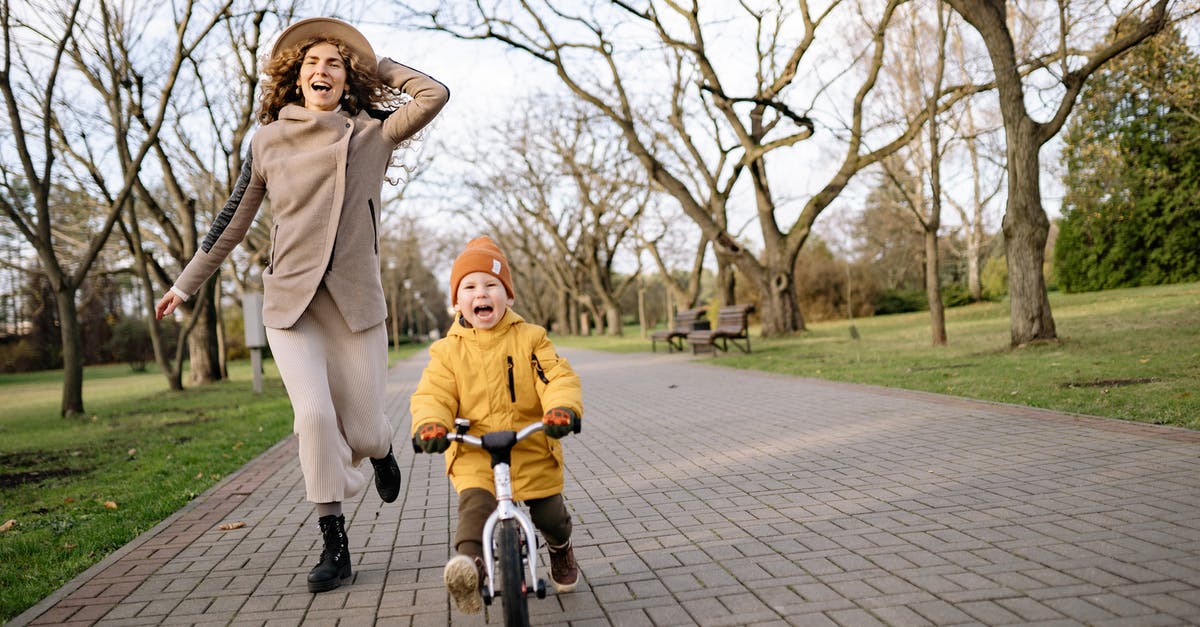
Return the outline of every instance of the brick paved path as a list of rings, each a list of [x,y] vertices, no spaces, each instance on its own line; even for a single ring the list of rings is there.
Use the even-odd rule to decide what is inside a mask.
[[[583,377],[586,407],[585,430],[568,439],[568,499],[576,520],[575,543],[584,578],[576,593],[529,600],[535,624],[614,625],[1003,625],[1163,625],[1200,623],[1200,433],[967,401],[955,398],[725,369],[687,355],[618,355],[564,350]],[[408,428],[407,401],[425,360],[419,357],[397,366],[390,375],[388,409],[396,424],[405,487],[397,503],[383,506],[373,491],[346,506],[356,571],[352,583],[322,595],[306,593],[304,578],[318,550],[315,516],[304,495],[293,439],[285,441],[17,619],[11,624],[468,625],[499,622],[499,615],[466,617],[451,612],[440,579],[454,522],[454,500],[438,456],[414,456],[403,446]],[[219,531],[219,522],[245,521],[242,529]]]

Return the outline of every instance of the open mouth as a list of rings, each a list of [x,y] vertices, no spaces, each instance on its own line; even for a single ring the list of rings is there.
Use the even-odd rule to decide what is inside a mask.
[[[481,306],[476,306],[473,310],[476,315],[484,315],[493,312],[493,307],[489,305],[479,305]]]
[[[326,83],[322,82],[315,82],[311,84],[311,89],[316,92],[327,92],[332,90],[332,86]]]

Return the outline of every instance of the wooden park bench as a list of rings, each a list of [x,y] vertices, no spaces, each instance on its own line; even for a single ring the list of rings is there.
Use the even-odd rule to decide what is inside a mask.
[[[689,333],[698,329],[707,328],[709,323],[706,317],[707,310],[703,308],[681,310],[676,314],[673,326],[669,328],[652,332],[650,336],[652,343],[652,352],[656,352],[656,341],[666,341],[669,353],[675,350],[683,351],[684,347],[683,342]]]
[[[754,307],[751,303],[720,307],[718,314],[716,326],[710,329],[695,330],[687,334],[686,339],[691,344],[694,354],[704,351],[711,351],[715,356],[718,350],[728,353],[728,345],[731,343],[745,353],[751,353],[748,329],[748,316],[754,311]]]

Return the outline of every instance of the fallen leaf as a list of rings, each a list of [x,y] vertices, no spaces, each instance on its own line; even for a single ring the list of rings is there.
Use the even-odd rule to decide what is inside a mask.
[[[104,507],[108,509],[118,509],[118,506],[116,502],[110,500],[104,503]]]
[[[223,531],[227,531],[245,527],[246,523],[243,521],[232,522],[222,523],[218,525],[218,528]]]
[[[245,443],[238,441],[232,448],[235,450],[240,449],[244,444]]]
[[[70,504],[75,502],[75,499],[72,497],[67,497],[63,500],[65,504]]]
[[[127,453],[129,457],[134,457],[137,453],[137,449],[135,448],[130,448]]]
[[[15,519],[10,519],[0,525],[0,532],[5,532],[13,528],[16,524]]]
[[[69,542],[64,542],[63,547],[65,549],[71,549],[76,548],[77,544]]]
[[[203,474],[205,474],[201,471],[202,472],[198,472],[195,478],[198,479],[199,479],[203,478]]]
[[[1138,363],[1144,364],[1149,362],[1151,360],[1148,358],[1142,358],[1138,360]]]

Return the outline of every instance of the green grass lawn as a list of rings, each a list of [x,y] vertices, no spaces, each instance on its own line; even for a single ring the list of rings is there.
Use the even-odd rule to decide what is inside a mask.
[[[125,365],[86,367],[83,399],[87,413],[83,419],[60,418],[62,371],[0,375],[0,395],[5,401],[0,417],[0,523],[16,521],[0,538],[0,623],[8,621],[172,513],[292,432],[292,410],[272,361],[266,359],[262,394],[254,394],[249,360],[229,363],[230,381],[170,393],[162,374],[133,372]],[[389,356],[393,363],[427,347],[407,344]]]
[[[694,356],[722,365],[840,381],[865,383],[1123,419],[1200,429],[1200,283],[1075,294],[1051,293],[1050,298],[1060,342],[1010,349],[1009,303],[982,303],[947,310],[948,346],[932,347],[928,312],[808,324],[808,331],[791,337],[761,338],[756,327],[751,329],[751,355],[732,350],[731,354]],[[623,352],[650,351],[650,343],[633,327],[623,337],[553,338],[557,344]],[[854,324],[860,339],[851,339],[850,326]]]

